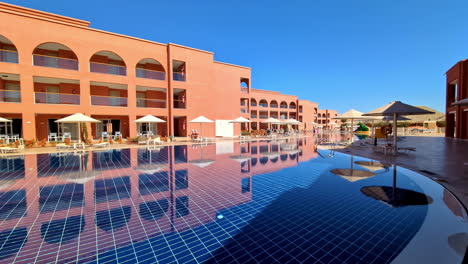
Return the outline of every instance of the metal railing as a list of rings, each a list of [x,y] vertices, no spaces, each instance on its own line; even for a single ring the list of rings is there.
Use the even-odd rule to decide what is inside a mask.
[[[48,67],[73,70],[78,70],[78,60],[73,59],[56,57],[50,56],[33,54],[33,65],[36,66]]]
[[[286,105],[280,105],[280,108],[287,109],[289,107]]]
[[[249,93],[249,89],[244,87],[242,87],[240,88],[241,92],[242,93]]]
[[[257,107],[257,103],[253,102],[251,102],[251,107]]]
[[[35,92],[35,103],[38,104],[60,104],[75,105],[79,105],[80,103],[80,95],[75,94],[55,93],[39,92]]]
[[[20,91],[14,90],[0,90],[0,102],[3,103],[20,103],[21,101],[21,95]]]
[[[296,109],[296,106],[289,106],[289,109]]]
[[[276,104],[277,105],[273,104],[270,104],[270,108],[278,108],[278,105]]]
[[[257,118],[257,115],[255,114],[251,114],[251,118]]]
[[[15,51],[0,49],[0,60],[1,62],[18,63],[18,53]]]
[[[247,108],[241,108],[240,111],[242,113],[248,113],[249,112]]]
[[[186,81],[186,77],[185,73],[177,72],[173,72],[173,80],[178,81]]]
[[[177,108],[182,109],[186,108],[186,102],[182,100],[174,100],[174,108]]]
[[[148,108],[166,108],[166,100],[154,99],[149,99],[137,98],[136,103],[137,103],[137,107]]]
[[[91,105],[100,106],[106,106],[123,107],[127,107],[128,105],[128,100],[126,97],[122,97],[102,96],[98,96],[92,95],[91,98]]]
[[[115,65],[100,63],[94,62],[90,62],[90,70],[91,72],[108,74],[125,76],[126,74],[126,67],[124,66]]]
[[[262,119],[268,119],[268,115],[259,115],[259,118]]]
[[[154,70],[145,69],[137,68],[136,71],[136,77],[143,78],[159,80],[165,80],[165,72],[158,71]]]
[[[268,104],[261,104],[263,103],[259,104],[260,107],[264,107],[264,108],[268,107]]]

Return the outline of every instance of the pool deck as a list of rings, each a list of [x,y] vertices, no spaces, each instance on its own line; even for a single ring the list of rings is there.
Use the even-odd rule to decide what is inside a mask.
[[[398,147],[414,147],[417,151],[406,153],[401,153],[397,156],[375,152],[373,144],[363,144],[360,140],[348,146],[334,150],[344,153],[355,155],[372,159],[387,163],[391,163],[414,171],[433,179],[441,184],[456,195],[459,200],[464,204],[465,208],[468,208],[468,141],[459,140],[451,138],[439,137],[406,137],[398,141]]]

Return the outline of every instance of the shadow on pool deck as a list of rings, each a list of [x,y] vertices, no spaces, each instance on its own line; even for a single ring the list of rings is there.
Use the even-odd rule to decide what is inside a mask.
[[[463,202],[464,206],[468,208],[468,141],[465,141],[442,137],[406,137],[398,141],[399,147],[415,147],[417,151],[408,153],[401,153],[397,156],[387,155],[374,151],[373,145],[369,144],[363,144],[358,141],[347,147],[340,149],[336,149],[336,151],[355,155],[390,163],[395,163],[398,165],[417,172],[433,179],[437,181],[451,191]]]

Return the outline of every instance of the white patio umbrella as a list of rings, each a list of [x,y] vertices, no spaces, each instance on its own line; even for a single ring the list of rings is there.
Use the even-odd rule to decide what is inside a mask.
[[[233,120],[229,121],[229,123],[249,123],[253,122],[243,117],[239,117]],[[250,131],[250,127],[249,125],[249,129]]]
[[[153,123],[163,123],[167,122],[163,120],[152,115],[149,114],[141,118],[135,120],[132,122],[139,124],[143,123],[147,123],[148,125],[148,129],[150,128],[150,124]],[[156,130],[154,134],[157,134],[157,127]]]
[[[230,158],[240,163],[242,163],[251,159],[251,157],[250,156],[240,155],[232,155],[234,156],[230,156]]]
[[[77,123],[78,125],[78,135],[79,141],[81,144],[81,123],[100,123],[101,121],[95,119],[88,116],[84,115],[80,113],[76,113],[76,114],[71,115],[61,119],[56,120],[55,122],[60,123]]]
[[[468,105],[468,98],[466,98],[461,100],[460,100],[454,103],[451,104],[453,105],[457,105],[464,106]]]
[[[271,124],[281,124],[283,123],[279,120],[271,117],[265,120],[261,121],[261,123],[265,123],[269,124],[269,128]]]
[[[429,111],[397,101],[393,101],[393,102],[376,109],[364,114],[364,116],[393,116],[393,121],[394,151],[394,155],[397,155],[397,120],[398,116],[403,115],[405,116],[410,115],[414,115],[433,114],[434,112]]]
[[[7,125],[7,124],[12,122],[12,120],[7,119],[0,117],[0,122],[3,122],[5,125],[5,134],[8,134]],[[12,131],[12,126],[10,129],[11,136],[13,132]]]
[[[363,116],[363,113],[354,109],[351,109],[346,112],[335,117],[331,117],[331,119],[350,119],[351,121],[351,129],[353,130],[352,133],[354,133],[354,120],[375,119],[373,117],[369,117]],[[353,136],[351,140],[354,141],[354,137]]]
[[[205,146],[201,146],[200,153],[200,159],[190,160],[189,163],[193,164],[198,167],[200,168],[204,168],[210,165],[216,161],[212,159],[207,159],[203,158],[203,147]]]
[[[200,123],[200,137],[202,137],[203,131],[203,126],[202,128],[203,123],[211,123],[215,122],[203,116],[200,116],[188,122],[191,123]]]

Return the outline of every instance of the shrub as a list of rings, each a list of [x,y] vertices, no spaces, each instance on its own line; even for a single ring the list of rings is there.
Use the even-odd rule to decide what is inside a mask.
[[[360,126],[354,131],[369,131],[369,128],[361,122],[360,121],[358,125]]]

